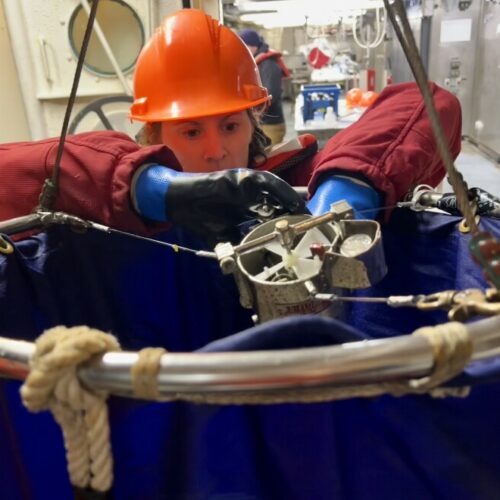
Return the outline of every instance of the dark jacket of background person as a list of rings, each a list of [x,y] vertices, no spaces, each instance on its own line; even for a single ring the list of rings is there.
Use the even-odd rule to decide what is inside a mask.
[[[259,63],[259,56],[263,55],[269,52],[269,46],[264,42],[262,42],[255,56],[258,66],[259,72],[263,86],[266,87],[269,93],[272,97],[271,103],[269,107],[266,111],[261,120],[262,124],[274,124],[285,123],[282,104],[282,85],[283,71],[277,60],[278,57],[281,57],[279,53],[274,53],[269,57],[263,58]]]

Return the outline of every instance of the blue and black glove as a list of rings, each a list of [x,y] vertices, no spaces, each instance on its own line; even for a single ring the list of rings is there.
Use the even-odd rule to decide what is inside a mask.
[[[147,165],[137,171],[132,184],[132,197],[135,208],[142,216],[155,221],[167,221],[185,228],[196,234],[216,240],[235,239],[237,232],[237,227],[240,223],[256,218],[256,206],[265,200],[275,206],[275,215],[282,213],[303,213],[307,211],[305,203],[290,185],[272,173],[247,169],[233,169],[205,174],[178,172],[161,165]]]
[[[329,211],[332,203],[342,200],[346,200],[353,209],[356,219],[375,219],[378,214],[378,210],[381,205],[381,195],[374,189],[367,184],[356,179],[338,175],[333,175],[323,180],[317,188],[314,194],[308,202],[307,207],[313,215],[320,215]]]

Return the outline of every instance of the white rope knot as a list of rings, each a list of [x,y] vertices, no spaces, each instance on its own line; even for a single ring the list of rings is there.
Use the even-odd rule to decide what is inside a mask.
[[[31,370],[21,389],[21,396],[24,404],[32,413],[49,409],[62,428],[71,483],[76,487],[85,488],[89,486],[96,491],[108,491],[112,486],[112,461],[106,400],[107,394],[103,392],[91,392],[80,384],[77,374],[78,366],[106,352],[120,350],[119,342],[112,335],[83,326],[68,328],[60,326],[45,331],[37,340],[35,344],[36,350],[30,361]]]

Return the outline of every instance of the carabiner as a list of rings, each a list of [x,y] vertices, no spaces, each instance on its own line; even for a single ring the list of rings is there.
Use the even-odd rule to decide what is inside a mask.
[[[447,308],[451,307],[453,305],[456,292],[455,290],[449,290],[445,291],[439,292],[433,294],[421,296],[421,299],[416,303],[416,307],[421,310],[431,310]]]

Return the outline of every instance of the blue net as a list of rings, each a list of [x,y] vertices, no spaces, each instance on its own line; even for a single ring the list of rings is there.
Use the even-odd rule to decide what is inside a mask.
[[[496,499],[500,490],[500,453],[495,435],[500,415],[499,361],[492,360],[476,363],[453,381],[451,385],[472,384],[472,394],[464,399],[435,399],[425,396],[358,398],[330,403],[259,406],[213,406],[182,403],[153,403],[116,397],[109,398],[112,446],[115,463],[114,498],[124,499],[333,499]],[[441,311],[426,313],[412,309],[391,309],[383,305],[353,304],[347,312],[347,323],[311,316],[289,318],[252,328],[251,312],[241,308],[233,278],[221,275],[217,262],[121,236],[90,232],[80,235],[64,227],[56,227],[16,244],[15,254],[0,256],[0,336],[33,340],[45,329],[57,325],[86,325],[116,334],[125,350],[137,350],[147,346],[161,346],[171,351],[228,351],[329,345],[368,338],[382,338],[408,333],[419,327],[444,322],[447,315]],[[397,210],[382,232],[389,272],[382,282],[359,295],[379,296],[402,295],[486,286],[479,268],[471,262],[467,248],[468,238],[457,231],[458,218]],[[49,414],[31,414],[21,406],[18,381],[0,381],[0,471],[0,498],[71,498],[61,433]],[[161,235],[160,239],[198,248],[199,244],[178,230]],[[483,218],[483,228],[499,236],[500,222]]]

